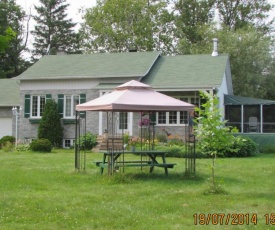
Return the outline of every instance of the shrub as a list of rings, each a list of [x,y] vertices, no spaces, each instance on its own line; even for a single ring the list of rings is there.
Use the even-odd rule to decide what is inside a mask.
[[[170,146],[175,145],[180,146],[184,146],[184,141],[181,139],[176,135],[177,136],[169,136],[168,139],[169,137],[167,145],[168,144]]]
[[[185,155],[185,147],[181,146],[174,145],[172,146],[156,146],[155,150],[164,151],[166,152],[166,157],[170,157],[183,158]]]
[[[129,134],[124,134],[123,136],[123,140],[124,144],[127,144],[128,146],[130,139],[130,138]]]
[[[15,137],[11,136],[3,136],[0,140],[0,147],[3,146],[8,142],[12,143],[11,144],[15,143]]]
[[[90,150],[94,147],[95,147],[97,143],[97,138],[96,140],[97,136],[96,135],[89,132],[88,131],[85,135],[81,135],[79,140],[77,140],[77,144],[78,142],[80,145],[80,149],[83,150]]]
[[[275,145],[268,145],[264,147],[263,148],[261,151],[263,153],[275,153]]]
[[[63,132],[63,128],[62,128],[60,115],[59,115],[57,103],[53,100],[47,100],[45,107],[38,129],[38,138],[40,139],[44,138],[49,140],[53,146],[58,147],[62,146]]]
[[[158,141],[163,143],[167,143],[167,135],[165,134],[157,134],[156,137]]]
[[[229,157],[247,157],[255,155],[258,152],[256,143],[251,139],[247,137],[237,136],[235,139],[230,151],[227,150],[224,154],[224,156]]]
[[[48,139],[45,139],[41,138],[43,139],[38,139],[31,142],[30,147],[31,150],[37,152],[51,152],[52,148],[52,144],[51,143]]]
[[[28,144],[20,144],[18,145],[17,145],[15,149],[17,152],[21,152],[28,151],[30,149],[30,145]]]
[[[4,152],[11,152],[13,147],[13,144],[11,142],[7,141],[7,142],[4,143],[6,144],[3,144],[2,148]]]
[[[181,146],[175,145],[168,147],[167,151],[167,155],[165,156],[169,157],[172,157],[183,158],[185,154],[185,148]]]

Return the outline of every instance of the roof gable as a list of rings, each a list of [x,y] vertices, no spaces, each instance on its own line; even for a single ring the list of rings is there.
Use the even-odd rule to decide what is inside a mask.
[[[85,54],[61,55],[50,55],[42,57],[40,60],[19,76],[20,80],[56,79],[82,78],[127,77],[142,77],[146,75],[160,54],[159,52],[129,52],[125,53],[107,53]]]
[[[154,88],[187,88],[201,88],[217,86],[221,85],[225,72],[228,59],[229,58],[227,54],[221,55],[214,57],[208,54],[201,55],[188,55],[166,56],[161,56],[147,76],[142,79],[142,82],[150,85]]]
[[[13,79],[0,79],[0,106],[18,106],[20,103],[20,98],[19,85],[17,81]]]

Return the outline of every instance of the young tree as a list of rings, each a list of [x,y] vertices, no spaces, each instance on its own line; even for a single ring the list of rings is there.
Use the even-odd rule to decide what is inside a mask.
[[[47,54],[56,54],[57,51],[65,51],[68,53],[75,53],[79,52],[79,36],[74,32],[74,28],[76,24],[72,22],[72,19],[66,19],[67,15],[66,11],[69,4],[66,4],[66,0],[40,0],[40,5],[35,7],[36,12],[37,10],[37,15],[32,16],[37,23],[33,32],[35,42],[33,43],[34,48],[33,53],[35,59]]]
[[[12,29],[14,32],[14,34],[10,40],[8,45],[5,50],[5,53],[0,53],[0,77],[2,78],[18,76],[21,73],[31,64],[22,58],[22,53],[27,50],[26,46],[28,38],[28,18],[25,13],[20,6],[15,3],[15,0],[6,0],[4,1],[0,1],[0,34],[2,34],[7,30]]]
[[[51,142],[53,146],[59,147],[62,146],[63,133],[63,129],[61,123],[60,115],[59,115],[57,103],[53,100],[47,100],[47,102],[45,106],[45,109],[43,113],[42,118],[39,124],[38,133],[38,138],[43,138],[47,139]]]
[[[194,131],[197,138],[198,138],[201,151],[205,154],[212,156],[211,172],[211,180],[210,193],[217,193],[218,191],[217,184],[215,178],[215,164],[217,155],[219,152],[223,152],[227,149],[230,149],[230,146],[232,146],[234,140],[234,136],[230,132],[230,127],[224,125],[226,122],[222,120],[222,115],[220,110],[218,106],[219,105],[219,101],[217,96],[210,93],[205,92],[201,92],[201,98],[206,99],[206,103],[202,105],[202,109],[196,107],[196,111],[199,113],[199,117],[197,119],[199,125],[194,127]]]

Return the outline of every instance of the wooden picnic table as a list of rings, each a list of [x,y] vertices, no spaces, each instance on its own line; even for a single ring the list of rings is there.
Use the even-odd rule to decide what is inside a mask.
[[[168,168],[172,168],[177,164],[173,163],[167,163],[166,160],[166,152],[162,151],[146,150],[148,151],[142,150],[144,151],[134,151],[136,152],[128,151],[117,151],[101,152],[103,153],[103,157],[102,161],[99,161],[95,162],[98,167],[100,167],[100,171],[102,175],[105,167],[106,168],[107,168],[109,173],[111,173],[111,175],[114,170],[118,170],[119,168],[123,168],[123,172],[125,167],[150,167],[150,173],[154,172],[153,171],[154,167],[160,167],[164,168],[166,176],[167,174],[168,176]],[[140,155],[140,160],[125,160],[125,155],[127,155],[130,154]],[[160,157],[161,161],[161,163],[158,158],[156,157]],[[144,157],[147,156],[146,160]]]

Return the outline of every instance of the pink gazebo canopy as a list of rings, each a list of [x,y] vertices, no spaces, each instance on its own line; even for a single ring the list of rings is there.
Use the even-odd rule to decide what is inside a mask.
[[[185,111],[194,109],[194,105],[190,104],[166,95],[160,93],[153,90],[151,86],[142,83],[134,80],[132,80],[115,88],[113,92],[104,95],[100,97],[82,104],[76,105],[76,110],[79,111],[126,111],[130,112],[145,111]]]

